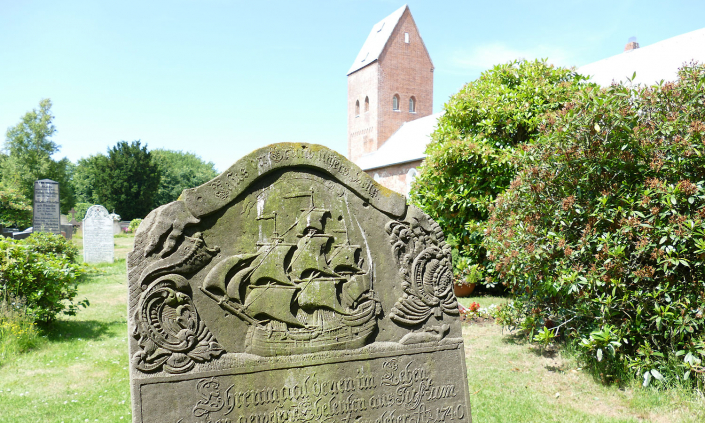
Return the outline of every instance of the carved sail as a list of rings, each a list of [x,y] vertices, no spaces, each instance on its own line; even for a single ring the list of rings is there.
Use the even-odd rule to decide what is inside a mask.
[[[305,235],[297,244],[297,249],[292,257],[291,268],[291,274],[296,279],[303,279],[312,275],[331,276],[338,276],[329,267],[326,261],[324,252],[327,245],[332,236],[324,234]]]
[[[337,273],[356,273],[361,272],[361,270],[356,262],[356,257],[361,249],[359,245],[338,245],[334,249],[330,259],[329,266],[334,271]]]
[[[265,245],[260,248],[260,257],[254,261],[252,265],[253,271],[249,278],[251,284],[260,285],[273,281],[279,284],[293,286],[293,285],[285,271],[285,260],[287,255],[294,246],[291,244],[274,244],[272,245]]]
[[[323,307],[331,309],[339,313],[347,314],[345,310],[340,304],[337,298],[337,289],[336,285],[346,280],[343,278],[327,278],[323,279],[315,279],[300,283],[301,291],[298,296],[297,301],[299,306],[304,309],[313,310]]]
[[[268,285],[264,286],[253,286],[248,289],[248,294],[246,298],[243,311],[252,316],[259,316],[264,315],[291,325],[297,326],[301,326],[301,324],[292,313],[292,301],[295,294],[299,289],[296,287],[288,287],[273,285]]]

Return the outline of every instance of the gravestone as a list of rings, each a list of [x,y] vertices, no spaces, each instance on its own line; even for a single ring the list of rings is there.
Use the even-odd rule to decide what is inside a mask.
[[[61,234],[60,221],[60,207],[59,186],[58,182],[46,179],[35,181],[34,186],[33,221],[33,230],[36,232],[50,232],[56,234]]]
[[[402,196],[383,187],[338,153],[314,144],[274,144],[247,155],[223,173],[202,186],[184,191],[179,200],[152,210],[137,230],[133,251],[128,255],[130,358],[133,422],[185,423],[314,422],[386,423],[397,422],[471,422],[469,395],[457,300],[453,292],[451,253],[439,226]]]
[[[85,263],[95,263],[108,262],[112,263],[114,260],[114,247],[113,220],[110,216],[106,208],[100,205],[93,205],[87,211],[83,223],[83,254]]]

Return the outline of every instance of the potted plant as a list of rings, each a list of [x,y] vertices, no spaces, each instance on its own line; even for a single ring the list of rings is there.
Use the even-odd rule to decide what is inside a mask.
[[[482,278],[482,273],[478,264],[470,265],[467,258],[461,257],[457,259],[457,265],[454,272],[454,292],[457,297],[468,297],[474,290],[478,281]]]

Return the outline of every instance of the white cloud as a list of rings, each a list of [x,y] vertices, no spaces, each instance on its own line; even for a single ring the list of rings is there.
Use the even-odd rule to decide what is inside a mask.
[[[460,51],[455,53],[451,59],[451,64],[453,68],[466,72],[471,71],[481,72],[489,69],[497,64],[506,63],[515,59],[525,59],[529,60],[547,58],[549,63],[559,66],[563,66],[570,67],[575,65],[575,56],[568,51],[559,47],[552,46],[540,45],[527,49],[517,49],[500,42],[494,42],[478,46],[469,51]]]

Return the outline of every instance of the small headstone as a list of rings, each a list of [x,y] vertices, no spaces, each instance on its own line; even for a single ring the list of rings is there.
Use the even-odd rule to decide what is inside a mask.
[[[20,240],[28,238],[33,232],[33,228],[28,228],[21,232],[16,232],[12,233],[12,237],[16,240]]]
[[[120,215],[113,213],[111,214],[110,215],[111,219],[113,219],[113,233],[116,235],[120,234],[122,231],[121,232],[120,221]]]
[[[60,221],[60,210],[59,183],[51,180],[46,179],[35,181],[34,186],[33,221],[33,227],[35,232],[50,232],[56,234],[61,234]]]
[[[74,229],[73,225],[69,224],[64,225],[63,223],[61,226],[61,232],[64,237],[69,240],[73,239],[72,238],[73,233]]]
[[[183,192],[179,200],[153,210],[140,225],[128,261],[128,314],[133,422],[271,422],[311,423],[316,422],[384,423],[399,422],[471,422],[464,350],[457,303],[453,290],[451,255],[441,228],[419,209],[406,203],[405,197],[381,186],[355,165],[337,153],[321,146],[304,144],[274,144],[247,155],[209,183]]]
[[[113,262],[114,258],[114,246],[113,221],[105,207],[98,205],[93,205],[87,211],[83,223],[83,254],[85,263],[90,263]]]

